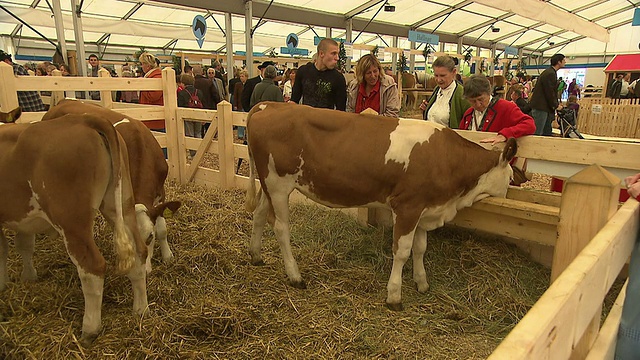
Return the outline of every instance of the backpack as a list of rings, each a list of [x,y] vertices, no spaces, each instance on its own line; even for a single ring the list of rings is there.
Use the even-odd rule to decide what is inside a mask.
[[[188,93],[190,97],[187,104],[187,107],[192,108],[198,108],[202,109],[203,105],[197,94],[198,90],[196,89],[194,93],[192,94],[185,88],[184,90]]]

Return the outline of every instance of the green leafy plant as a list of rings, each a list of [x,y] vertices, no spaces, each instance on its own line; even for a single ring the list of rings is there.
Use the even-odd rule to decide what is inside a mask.
[[[278,56],[278,54],[274,51],[276,50],[272,49],[266,54],[269,58],[274,58]]]
[[[346,72],[346,68],[347,60],[346,51],[344,46],[344,42],[340,42],[339,52],[338,67],[342,72]]]
[[[371,50],[371,54],[376,57],[378,56],[379,48],[379,47],[377,44],[374,48],[374,49]]]
[[[472,58],[472,49],[468,49],[465,53],[464,55],[464,59],[467,64],[470,64],[470,62]]]
[[[397,67],[400,72],[404,72],[406,67],[407,67],[407,58],[404,53],[403,51],[398,58],[397,63]]]
[[[432,49],[430,44],[427,44],[424,50],[423,51],[423,55],[425,59],[425,61],[427,61],[429,56],[433,53],[433,49]]]

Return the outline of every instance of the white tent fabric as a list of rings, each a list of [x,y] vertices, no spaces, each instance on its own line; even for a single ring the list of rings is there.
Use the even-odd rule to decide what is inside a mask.
[[[604,42],[609,42],[609,33],[604,27],[573,14],[568,13],[539,0],[520,0],[516,1],[510,0],[476,0],[475,2],[497,9],[504,10],[515,13],[526,18],[543,22]]]
[[[566,54],[607,54],[637,51],[640,40],[640,29],[630,25],[634,10],[640,4],[639,0],[515,0],[388,0],[385,2],[396,7],[395,13],[380,11],[384,1],[343,0],[339,2],[320,0],[274,0],[272,5],[317,13],[331,14],[343,19],[348,12],[355,18],[365,22],[373,18],[372,24],[392,24],[424,32],[434,32],[452,37],[463,36],[469,46],[476,39],[521,48],[527,52],[543,52],[547,54],[560,51]],[[97,44],[98,39],[110,35],[107,45],[151,48],[160,51],[179,51],[225,52],[226,32],[224,14],[230,3],[238,3],[241,9],[244,0],[230,0],[219,2],[206,2],[194,0],[165,0],[161,2],[122,0],[84,0],[82,10],[84,37],[87,44]],[[277,11],[269,10],[264,13],[254,12],[253,27],[255,27],[253,50],[259,52],[279,51],[285,44],[284,37],[290,33],[299,33],[300,47],[314,52],[313,36],[325,36],[326,28],[317,25],[312,15],[302,16],[294,21],[279,21]],[[53,18],[47,1],[31,0],[3,0],[1,4],[51,39],[56,40]],[[0,9],[0,44],[10,44],[9,34],[14,33],[13,42],[20,52],[33,51],[27,47],[19,47],[20,39],[39,39],[38,35],[24,26],[18,31],[18,21]],[[245,50],[245,29],[243,13],[233,13],[232,18],[233,51]],[[199,48],[191,29],[191,21],[197,15],[205,15],[208,27],[203,47]],[[391,47],[392,36],[365,31],[355,43]],[[70,0],[61,0],[66,41],[74,41]],[[541,4],[551,9],[552,13],[571,14],[577,19],[574,24],[558,21],[556,16],[537,10],[532,6]],[[344,38],[345,25],[332,27],[332,36]],[[405,35],[399,38],[398,47],[408,49],[410,45]],[[446,51],[455,51],[456,45],[445,45]],[[270,4],[265,0],[253,0],[253,4]],[[487,31],[490,26],[501,28],[500,32]],[[170,5],[165,2],[191,4],[187,6]],[[265,20],[258,27],[258,20],[263,14]],[[357,36],[360,31],[354,31],[353,36]],[[484,5],[490,1],[492,6]]]

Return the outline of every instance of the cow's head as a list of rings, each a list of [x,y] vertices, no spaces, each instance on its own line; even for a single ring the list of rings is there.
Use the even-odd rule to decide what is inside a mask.
[[[18,107],[13,110],[9,112],[0,112],[0,122],[3,123],[13,123],[20,117],[22,112],[20,107]]]
[[[474,192],[476,194],[474,202],[490,196],[499,197],[505,197],[508,189],[509,184],[513,176],[513,172],[509,163],[515,156],[517,151],[517,144],[515,138],[508,139],[502,152],[499,157],[498,164],[492,168],[479,179],[477,186]]]

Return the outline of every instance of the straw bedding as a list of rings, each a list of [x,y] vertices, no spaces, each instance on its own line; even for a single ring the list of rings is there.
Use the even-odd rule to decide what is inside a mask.
[[[178,185],[169,183],[168,199],[181,199],[185,205],[168,221],[170,242],[176,258],[173,263],[164,264],[154,259],[154,270],[148,278],[149,313],[141,318],[133,315],[131,287],[126,277],[114,275],[112,266],[106,276],[102,317],[103,331],[91,347],[83,348],[78,343],[84,305],[79,279],[61,241],[42,238],[36,241],[35,263],[40,278],[34,283],[19,282],[21,266],[18,256],[10,245],[9,273],[12,282],[0,297],[0,358],[17,359],[121,358],[324,359],[394,359],[409,358],[432,359],[480,359],[486,357],[534,303],[547,287],[549,271],[527,259],[518,249],[501,241],[447,228],[429,232],[425,263],[431,287],[427,294],[419,294],[412,283],[411,260],[405,265],[403,291],[404,312],[392,312],[385,308],[386,286],[391,267],[391,230],[359,227],[347,214],[307,205],[292,206],[292,245],[308,289],[298,290],[287,286],[278,245],[271,230],[266,230],[263,252],[266,266],[256,267],[248,263],[247,245],[251,230],[251,216],[243,210],[243,192],[209,189],[195,185]],[[114,263],[110,231],[99,218],[96,227],[96,239],[110,265]]]

